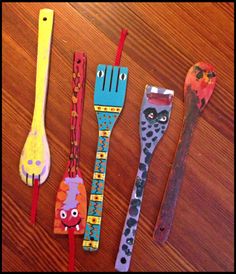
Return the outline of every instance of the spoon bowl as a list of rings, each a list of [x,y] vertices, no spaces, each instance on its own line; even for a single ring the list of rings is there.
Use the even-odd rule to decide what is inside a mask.
[[[184,96],[186,97],[188,93],[192,91],[196,96],[198,100],[197,101],[197,106],[200,111],[204,111],[203,110],[207,104],[212,94],[215,87],[216,81],[216,75],[214,67],[210,64],[202,62],[198,62],[190,68],[188,72],[185,80],[184,89]],[[194,94],[191,95],[194,96]]]

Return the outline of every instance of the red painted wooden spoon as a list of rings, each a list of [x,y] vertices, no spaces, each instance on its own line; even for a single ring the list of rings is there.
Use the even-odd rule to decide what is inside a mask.
[[[176,204],[180,190],[184,173],[185,165],[185,161],[189,148],[194,127],[198,118],[208,102],[213,92],[216,82],[216,75],[214,67],[212,65],[202,62],[198,62],[190,68],[185,79],[184,90],[184,94],[185,110],[183,126],[174,160],[165,191],[161,206],[155,227],[153,237],[155,242],[161,244],[167,241],[172,225]]]

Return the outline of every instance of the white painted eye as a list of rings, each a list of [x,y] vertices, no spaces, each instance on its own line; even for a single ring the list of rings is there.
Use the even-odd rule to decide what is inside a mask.
[[[166,116],[162,116],[159,121],[164,122],[166,122],[167,121],[167,117]]]
[[[60,214],[61,219],[65,219],[67,217],[67,213],[63,210],[62,211],[61,209]]]
[[[124,73],[121,73],[119,76],[120,81],[121,80],[125,80],[127,77],[128,76]]]
[[[152,119],[154,118],[154,114],[153,113],[149,113],[148,116],[151,120]]]
[[[104,71],[100,70],[97,72],[97,76],[100,78],[104,76]]]
[[[78,210],[77,209],[73,209],[71,212],[71,214],[73,217],[77,217],[78,215]]]

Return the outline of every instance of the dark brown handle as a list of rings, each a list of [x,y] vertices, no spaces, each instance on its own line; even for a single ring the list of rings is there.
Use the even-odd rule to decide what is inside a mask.
[[[200,112],[195,108],[191,108],[186,114],[181,135],[175,156],[175,159],[170,173],[159,213],[155,227],[153,236],[155,243],[161,244],[167,241],[171,228],[174,216],[176,204],[180,190],[184,174],[185,164],[186,157],[189,149],[192,134],[195,123]]]

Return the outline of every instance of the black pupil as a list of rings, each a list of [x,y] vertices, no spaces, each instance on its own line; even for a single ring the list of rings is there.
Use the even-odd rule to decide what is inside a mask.
[[[76,215],[76,212],[74,210],[73,215]]]
[[[121,75],[121,79],[124,80],[125,78],[125,74],[122,73]]]
[[[102,75],[102,71],[99,71],[99,77],[103,76]]]

